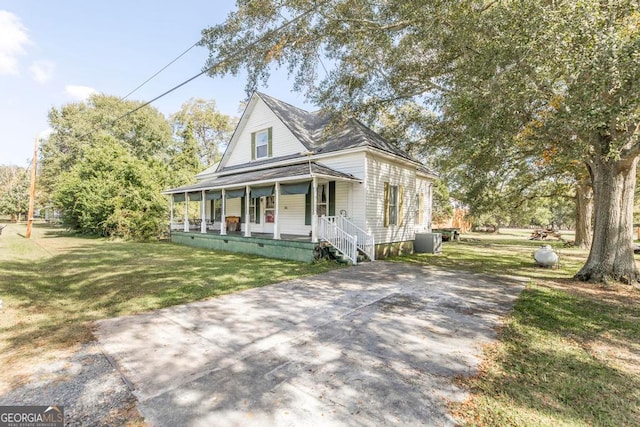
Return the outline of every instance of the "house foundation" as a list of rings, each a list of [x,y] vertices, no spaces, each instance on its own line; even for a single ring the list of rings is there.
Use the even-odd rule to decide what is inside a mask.
[[[289,240],[285,239],[286,235],[280,240],[276,240],[272,238],[252,236],[253,237],[245,237],[241,235],[234,235],[206,234],[172,231],[170,238],[173,243],[181,244],[194,247],[238,253],[254,254],[270,258],[283,259],[310,263],[314,261],[314,250],[317,244],[309,241],[302,241],[303,236],[293,237]]]

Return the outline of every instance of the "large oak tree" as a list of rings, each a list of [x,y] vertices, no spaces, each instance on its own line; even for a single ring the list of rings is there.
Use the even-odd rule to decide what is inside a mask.
[[[595,212],[594,236],[588,261],[576,276],[580,280],[621,280],[634,283],[639,279],[632,252],[632,216],[636,166],[640,152],[640,21],[639,4],[635,0],[481,1],[454,2],[439,0],[391,2],[375,0],[267,0],[259,1],[240,1],[224,23],[203,30],[203,44],[210,49],[210,74],[248,72],[248,90],[267,80],[275,65],[286,69],[294,78],[294,86],[325,108],[371,118],[384,109],[398,108],[408,101],[420,104],[439,113],[444,124],[454,123],[461,131],[462,142],[477,149],[487,147],[499,156],[504,152],[514,155],[541,150],[526,144],[517,145],[517,133],[533,127],[539,137],[548,135],[546,148],[563,162],[570,158],[585,165],[593,184]]]

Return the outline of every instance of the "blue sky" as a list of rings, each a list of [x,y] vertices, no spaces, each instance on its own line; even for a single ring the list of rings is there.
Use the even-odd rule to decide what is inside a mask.
[[[31,157],[35,135],[48,129],[47,114],[51,108],[78,101],[93,91],[119,96],[125,95],[197,41],[203,28],[223,21],[236,4],[231,1],[190,1],[172,2],[112,0],[108,2],[61,0],[38,1],[34,0],[8,1],[0,0],[0,163],[26,166]],[[167,116],[179,110],[182,103],[193,97],[215,100],[219,110],[226,114],[238,116],[239,103],[246,98],[244,76],[213,78],[203,76],[152,104]],[[204,48],[196,47],[129,98],[147,101],[201,71],[208,53]],[[303,108],[313,109],[300,94],[291,92],[292,84],[283,71],[272,77],[264,92]]]

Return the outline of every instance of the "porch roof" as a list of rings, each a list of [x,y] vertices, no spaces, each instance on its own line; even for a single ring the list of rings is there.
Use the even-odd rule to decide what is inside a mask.
[[[335,170],[323,165],[312,162],[305,162],[296,164],[255,171],[226,175],[202,181],[195,184],[187,185],[164,191],[163,194],[170,194],[215,189],[220,189],[235,188],[250,185],[266,184],[278,182],[310,180],[314,177],[360,182],[362,181],[352,175]]]

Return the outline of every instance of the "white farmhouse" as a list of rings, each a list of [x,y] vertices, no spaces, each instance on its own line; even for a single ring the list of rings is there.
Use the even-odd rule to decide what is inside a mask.
[[[324,248],[353,263],[363,259],[375,259],[394,254],[412,252],[416,232],[431,231],[432,182],[436,174],[358,121],[351,119],[336,129],[327,116],[319,112],[308,112],[261,93],[255,93],[251,98],[220,162],[199,174],[197,183],[165,191],[171,198],[171,238],[174,242],[203,247],[311,262]],[[196,217],[190,217],[188,212],[195,212],[194,205],[198,207]],[[178,205],[184,214],[175,215]]]

